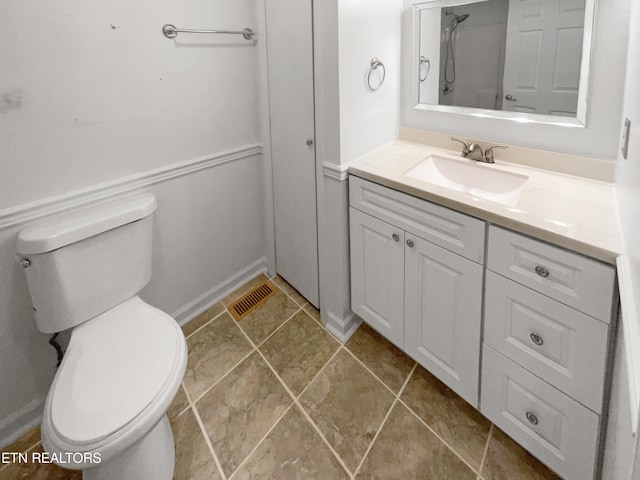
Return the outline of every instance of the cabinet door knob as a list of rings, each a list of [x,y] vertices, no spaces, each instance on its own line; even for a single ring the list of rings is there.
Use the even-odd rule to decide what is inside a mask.
[[[399,235],[396,233],[395,232],[392,236],[392,238],[395,242],[399,242]]]
[[[413,248],[414,246],[414,242],[412,240],[408,240],[407,239],[406,244],[409,248]]]
[[[526,412],[526,414],[525,414],[528,421],[533,425],[538,425],[539,421],[537,417],[534,413],[530,412]]]
[[[549,270],[544,267],[540,266],[536,266],[535,268],[535,272],[540,276],[544,278],[548,277],[550,273]]]
[[[307,139],[306,141],[306,145],[308,146],[312,146],[313,144],[313,139]]]
[[[534,332],[530,334],[530,337],[534,344],[538,345],[539,346],[543,345],[544,341],[542,337],[537,333]]]

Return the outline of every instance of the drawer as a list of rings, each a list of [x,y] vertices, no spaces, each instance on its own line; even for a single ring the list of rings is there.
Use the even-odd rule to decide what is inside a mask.
[[[609,327],[604,323],[488,270],[486,275],[485,326],[484,342],[597,413],[601,413],[602,405]]]
[[[615,283],[615,271],[613,267],[581,255],[551,245],[492,225],[489,231],[487,268],[519,283],[529,287],[607,323],[611,320]]]
[[[521,445],[567,480],[593,480],[597,456],[599,421],[599,416],[500,354],[485,344],[483,359],[483,373],[481,389],[481,412]]]
[[[422,238],[480,264],[484,264],[485,222],[475,218],[412,196],[354,176],[349,176],[349,186],[350,206],[394,225]]]

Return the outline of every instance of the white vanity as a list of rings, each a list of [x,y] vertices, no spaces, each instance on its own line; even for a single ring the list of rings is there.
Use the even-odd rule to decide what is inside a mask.
[[[350,176],[350,209],[352,310],[397,346],[404,350],[477,409],[478,405],[482,312],[482,293],[485,233],[485,222],[469,216],[356,177]]]
[[[620,247],[613,197],[606,184],[509,164],[484,165],[480,167],[528,177],[517,203],[502,204],[415,178],[411,173],[429,155],[437,154],[458,162],[449,152],[398,141],[358,160],[349,167],[352,306],[354,312],[475,407],[530,452],[568,480],[593,479],[598,472],[607,406],[607,389],[618,302],[613,263]]]

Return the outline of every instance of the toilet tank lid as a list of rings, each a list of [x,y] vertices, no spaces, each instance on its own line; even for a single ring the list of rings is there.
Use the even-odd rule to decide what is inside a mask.
[[[23,254],[33,254],[49,252],[146,217],[154,212],[157,206],[156,198],[151,192],[108,202],[95,206],[57,216],[28,226],[19,233],[17,243],[17,252]]]

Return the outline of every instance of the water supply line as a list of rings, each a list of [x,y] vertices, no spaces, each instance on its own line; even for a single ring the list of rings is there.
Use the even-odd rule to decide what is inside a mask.
[[[60,345],[56,340],[59,334],[59,332],[53,334],[50,338],[48,342],[56,351],[57,355],[57,360],[56,369],[60,366],[63,359],[64,353]],[[31,262],[28,258],[16,257],[16,262],[18,262],[21,267],[25,269],[31,266]],[[34,312],[36,310],[34,306],[33,308]]]
[[[48,342],[56,351],[57,355],[57,362],[56,367],[57,369],[60,365],[63,359],[64,353],[60,345],[57,341],[56,338],[58,337],[59,333],[54,333],[50,338]]]

